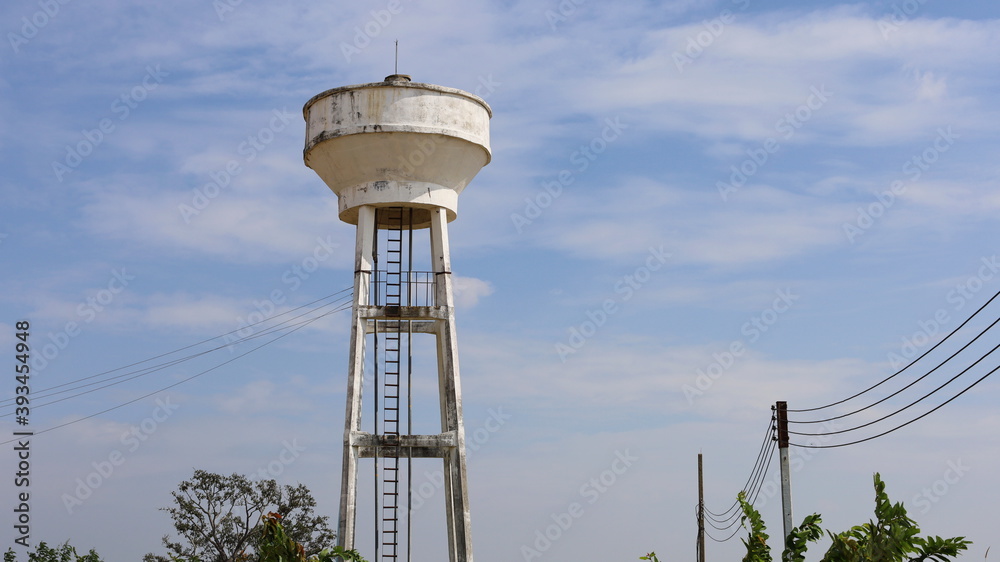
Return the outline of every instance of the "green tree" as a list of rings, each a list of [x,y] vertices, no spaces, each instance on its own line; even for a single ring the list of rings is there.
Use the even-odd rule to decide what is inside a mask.
[[[284,523],[283,532],[303,546],[306,556],[316,555],[336,538],[328,523],[328,517],[315,515],[316,501],[304,484],[279,486],[275,480],[252,481],[242,475],[225,476],[197,469],[192,478],[180,483],[177,490],[171,493],[175,505],[161,509],[170,515],[178,539],[174,540],[167,534],[162,539],[169,556],[161,556],[150,553],[144,557],[144,562],[249,562],[259,560],[260,544],[263,537],[262,517],[269,512],[275,512]]]
[[[833,543],[824,558],[824,562],[859,562],[863,561],[886,562],[922,562],[928,559],[945,562],[968,548],[970,542],[963,537],[945,539],[936,536],[919,537],[920,530],[915,521],[909,518],[902,503],[891,503],[885,491],[885,484],[877,473],[873,476],[876,495],[875,520],[836,535],[829,533]]]
[[[336,562],[340,560],[347,562],[367,562],[359,553],[353,550],[346,550],[338,546],[331,549],[324,549],[315,556],[307,557],[303,546],[295,541],[286,534],[279,513],[269,513],[262,518],[262,538],[259,545],[260,562]]]
[[[885,491],[885,485],[877,472],[873,477],[876,495],[875,519],[836,535],[827,531],[833,542],[820,562],[922,562],[929,559],[938,562],[946,562],[968,548],[970,542],[963,537],[945,539],[936,536],[920,537],[920,530],[915,521],[909,518],[902,503],[891,503]],[[757,511],[746,501],[741,492],[739,500],[744,513],[743,524],[748,527],[749,537],[743,541],[748,550],[743,562],[771,562],[771,557],[763,521]],[[783,562],[803,562],[807,543],[818,540],[822,534],[819,515],[814,514],[805,518],[802,524],[791,531],[787,538],[782,556]]]
[[[56,548],[49,547],[45,542],[40,542],[34,552],[27,552],[28,562],[104,562],[93,548],[85,555],[79,555],[74,547],[72,547],[68,541]],[[4,562],[17,562],[17,555],[12,549],[8,549],[4,554],[3,558]]]
[[[748,552],[743,559],[743,562],[773,562],[767,542],[769,536],[766,532],[766,527],[761,516],[745,498],[745,492],[741,491],[737,496],[743,512],[741,523],[749,531],[748,538],[741,539]]]

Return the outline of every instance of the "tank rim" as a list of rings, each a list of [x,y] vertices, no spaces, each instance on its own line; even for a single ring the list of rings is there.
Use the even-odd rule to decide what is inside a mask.
[[[397,81],[384,81],[363,84],[343,86],[330,89],[313,96],[303,105],[303,115],[306,116],[310,106],[323,98],[347,91],[371,88],[407,88],[431,91],[456,95],[464,97],[481,105],[487,112],[488,116],[492,119],[492,109],[484,99],[474,94],[455,88],[425,83]]]

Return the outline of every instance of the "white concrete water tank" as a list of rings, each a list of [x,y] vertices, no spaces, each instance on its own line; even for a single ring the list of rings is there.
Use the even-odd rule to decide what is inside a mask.
[[[380,207],[401,206],[414,208],[413,229],[429,226],[429,209],[437,207],[446,209],[449,222],[457,217],[458,196],[481,168],[490,162],[489,124],[491,109],[483,99],[464,91],[430,84],[414,83],[406,75],[391,75],[382,82],[335,88],[314,96],[302,108],[306,124],[304,160],[338,196],[340,219],[351,224],[358,224],[358,207],[365,205]]]

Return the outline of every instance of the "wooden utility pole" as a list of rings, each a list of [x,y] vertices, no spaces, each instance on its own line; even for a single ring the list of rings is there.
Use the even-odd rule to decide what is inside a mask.
[[[698,491],[699,499],[697,512],[698,516],[697,560],[697,562],[705,562],[705,536],[704,513],[704,500],[703,477],[703,461],[702,454],[698,453]]]
[[[787,539],[793,527],[792,518],[792,507],[789,460],[789,445],[787,411],[787,401],[777,401],[776,406],[777,434],[779,453],[781,480],[782,506],[784,529],[784,538]]]

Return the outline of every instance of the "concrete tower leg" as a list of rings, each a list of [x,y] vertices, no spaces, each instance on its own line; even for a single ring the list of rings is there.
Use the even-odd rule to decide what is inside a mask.
[[[352,436],[361,431],[363,373],[367,318],[363,314],[364,307],[368,304],[372,267],[375,230],[375,207],[363,205],[359,210],[359,217],[357,228],[355,258],[354,295],[352,310],[352,322],[345,417],[342,483],[337,540],[339,545],[349,549],[354,549],[357,499],[357,482],[359,451],[353,444]]]
[[[430,238],[437,305],[446,310],[446,319],[438,321],[437,340],[438,370],[442,434],[454,434],[456,446],[444,455],[445,492],[446,512],[449,540],[450,559],[454,562],[473,562],[467,477],[465,437],[462,411],[458,356],[457,334],[455,328],[454,301],[446,211],[439,208],[431,212]]]

